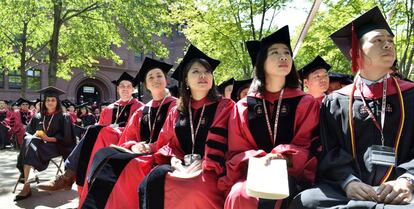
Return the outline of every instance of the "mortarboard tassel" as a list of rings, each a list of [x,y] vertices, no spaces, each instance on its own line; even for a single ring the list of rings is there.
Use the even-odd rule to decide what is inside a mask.
[[[353,74],[356,74],[359,68],[358,64],[359,56],[359,43],[356,32],[355,27],[353,22],[352,24],[352,56],[351,54],[352,62],[352,70]]]

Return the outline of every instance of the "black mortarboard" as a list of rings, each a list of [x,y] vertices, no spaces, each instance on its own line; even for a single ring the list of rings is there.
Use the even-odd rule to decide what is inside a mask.
[[[388,31],[392,35],[394,35],[391,30],[391,29],[385,19],[378,7],[375,7],[370,10],[352,21],[340,29],[333,33],[330,37],[336,45],[346,57],[346,58],[351,61],[350,50],[352,47],[352,28],[353,26],[358,40],[366,33],[376,29],[384,29]]]
[[[77,108],[81,108],[86,107],[90,109],[88,106],[89,103],[87,102],[83,102],[85,103],[78,104],[74,107]]]
[[[307,77],[310,73],[314,72],[314,71],[322,68],[328,71],[331,69],[331,65],[328,64],[323,58],[318,55],[314,60],[306,65],[301,69],[300,69],[298,73],[299,73],[300,77],[302,80]]]
[[[49,87],[46,87],[38,91],[41,95],[44,95],[44,98],[49,97],[54,97],[59,98],[60,94],[61,95],[66,93],[62,90],[52,86],[47,86]]]
[[[286,45],[289,49],[292,54],[292,50],[290,40],[289,28],[288,25],[286,25],[270,35],[261,39],[260,44],[261,47],[268,47],[273,44],[277,43],[281,43]]]
[[[148,57],[145,57],[145,58],[142,65],[140,70],[139,71],[139,72],[135,78],[135,82],[138,83],[138,81],[143,82],[145,81],[145,77],[148,72],[153,69],[158,68],[160,69],[167,75],[169,71],[169,70],[174,66],[163,62],[152,59]]]
[[[125,72],[123,72],[120,77],[116,80],[113,80],[112,83],[116,85],[117,86],[118,86],[120,82],[126,80],[131,82],[134,87],[135,87],[137,83],[135,82],[134,81],[134,77],[133,77],[129,74]]]
[[[251,59],[251,63],[253,67],[257,64],[256,63],[257,58],[260,48],[260,41],[254,40],[253,41],[249,41],[245,42],[249,55]]]
[[[62,105],[67,108],[71,106],[74,106],[75,108],[75,104],[73,103],[67,99],[66,99],[62,101],[61,100]]]
[[[347,85],[353,83],[353,76],[348,74],[341,73],[335,72],[329,72],[329,76],[330,82],[334,82],[337,81],[342,84]]]
[[[232,83],[236,80],[233,78],[232,78],[228,80],[221,83],[221,84],[217,86],[218,91],[222,94],[224,94],[224,91],[227,86],[232,85],[234,84]]]
[[[31,100],[31,104],[36,105],[39,101],[40,103],[40,99],[34,99],[36,100]]]
[[[13,105],[15,106],[19,106],[24,103],[28,103],[30,106],[31,102],[30,101],[23,98],[19,98]]]
[[[236,79],[233,83],[233,89],[231,95],[231,99],[234,101],[238,101],[239,99],[238,97],[241,91],[242,90],[248,87],[249,87],[252,82],[253,79],[246,79],[248,80],[244,80],[236,81]]]
[[[195,59],[203,59],[207,61],[210,65],[212,69],[213,72],[220,63],[220,61],[212,58],[208,56],[193,45],[191,44],[188,49],[183,59],[178,66],[174,72],[171,77],[177,80],[177,81],[181,81],[182,77],[182,73],[187,65],[192,61]]]

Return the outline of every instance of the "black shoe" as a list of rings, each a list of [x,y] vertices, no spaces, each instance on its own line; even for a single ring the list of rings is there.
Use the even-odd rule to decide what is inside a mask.
[[[31,190],[26,196],[18,195],[15,196],[14,201],[19,201],[27,198],[31,196],[32,194]]]

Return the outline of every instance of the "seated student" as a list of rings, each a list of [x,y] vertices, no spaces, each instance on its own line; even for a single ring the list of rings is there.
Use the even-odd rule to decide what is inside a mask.
[[[353,72],[360,72],[356,76],[354,83],[334,92],[327,97],[321,107],[320,129],[323,148],[323,155],[318,171],[318,182],[314,188],[307,190],[296,196],[291,205],[291,209],[306,208],[396,208],[414,208],[412,201],[414,166],[414,120],[414,84],[397,78],[389,74],[393,72],[393,64],[396,59],[396,51],[394,41],[394,36],[380,10],[376,6],[330,36],[346,57],[352,61]]]
[[[154,160],[152,153],[156,151],[156,144],[159,134],[168,114],[175,105],[176,97],[168,96],[166,91],[167,81],[167,75],[172,65],[146,57],[138,74],[135,79],[144,84],[144,87],[150,91],[152,98],[146,105],[138,109],[133,115],[129,121],[122,135],[118,145],[138,154],[147,154],[144,156],[135,157],[138,155],[123,152],[111,147],[101,149],[94,157],[92,164],[100,164],[100,169],[95,171],[91,170],[87,176],[94,176],[93,184],[91,179],[85,183],[80,200],[80,208],[86,208],[100,206],[105,206],[106,208],[117,209],[138,208],[137,188],[146,174],[153,168]],[[99,162],[100,159],[109,159],[103,162]],[[128,201],[119,201],[119,199],[123,199]],[[101,185],[107,185],[105,188]]]
[[[41,111],[34,116],[28,125],[26,130],[26,134],[23,145],[20,151],[18,158],[17,167],[24,177],[24,186],[21,192],[16,196],[14,200],[17,201],[28,198],[31,194],[30,184],[28,183],[28,179],[30,171],[33,168],[39,171],[45,170],[48,166],[50,159],[60,156],[67,157],[76,144],[75,138],[73,136],[73,129],[69,116],[61,112],[61,104],[58,96],[65,93],[64,92],[54,87],[47,87],[39,91],[44,97]]]
[[[169,208],[195,208],[222,209],[225,195],[217,189],[217,178],[224,173],[224,158],[226,150],[228,114],[233,107],[234,102],[218,95],[214,83],[213,72],[220,62],[209,57],[191,44],[186,54],[172,76],[181,82],[180,91],[180,97],[177,103],[177,107],[172,110],[168,116],[159,136],[157,144],[160,148],[154,155],[156,163],[160,165],[151,171],[140,185],[140,209],[152,208],[156,209]]]
[[[96,123],[95,116],[91,113],[89,108],[87,105],[87,103],[83,103],[76,106],[77,110],[77,115],[76,113],[77,119],[77,125],[79,125],[81,127],[87,127]]]
[[[10,135],[12,127],[11,122],[13,119],[14,121],[14,116],[13,112],[10,111],[8,107],[8,101],[6,100],[0,100],[0,149],[4,149],[6,146],[10,144]]]
[[[30,103],[31,102],[27,100],[22,98],[20,98],[13,104],[19,107],[16,111],[15,109],[16,119],[14,129],[17,141],[18,146],[21,146],[23,142],[23,139],[25,135],[26,126],[28,125],[32,117],[32,113],[29,109]]]
[[[324,59],[318,55],[313,61],[309,63],[300,70],[298,71],[304,86],[308,89],[307,93],[311,95],[320,103],[322,103],[322,101],[325,97],[325,93],[329,87],[329,79],[328,72],[332,66],[326,63]]]
[[[229,123],[228,158],[226,164],[227,174],[219,180],[218,186],[229,193],[226,200],[224,208],[229,209],[243,208],[247,209],[266,208],[284,208],[288,206],[289,198],[282,201],[260,199],[249,196],[246,192],[246,182],[247,166],[249,157],[262,157],[266,161],[276,158],[285,158],[290,166],[288,169],[290,192],[293,195],[313,182],[317,161],[309,150],[311,143],[318,138],[314,133],[319,121],[319,105],[311,95],[307,95],[299,89],[299,79],[293,63],[288,25],[261,40],[261,45],[256,64],[255,77],[248,96],[237,103],[230,116]]]
[[[245,80],[235,81],[233,83],[233,88],[231,94],[231,99],[235,102],[236,102],[246,97],[253,79],[249,79]]]
[[[353,83],[353,76],[348,74],[341,73],[335,72],[329,72],[329,87],[327,91],[326,92],[327,95],[334,91],[342,88],[348,85]]]
[[[77,116],[75,110],[75,104],[74,104],[70,101],[66,99],[67,100],[63,100],[62,103],[63,106],[66,107],[67,111],[67,113],[70,117],[73,124],[75,124],[77,121]]]
[[[86,172],[89,161],[93,152],[93,148],[96,142],[102,143],[102,138],[117,139],[119,138],[121,133],[129,119],[135,111],[143,105],[143,104],[135,99],[132,99],[132,94],[135,84],[133,79],[135,78],[124,72],[119,78],[119,79],[113,82],[117,87],[118,94],[120,95],[120,99],[106,107],[101,113],[98,125],[89,127],[81,140],[76,146],[65,162],[65,172],[63,175],[59,175],[56,179],[38,184],[38,188],[47,191],[54,191],[64,189],[70,189],[76,177],[77,185],[83,186]]]

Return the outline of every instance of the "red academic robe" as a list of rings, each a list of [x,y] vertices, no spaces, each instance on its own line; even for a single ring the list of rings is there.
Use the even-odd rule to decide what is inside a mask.
[[[281,105],[278,128],[276,139],[276,147],[272,143],[268,131],[263,109],[263,98],[265,99],[269,113],[273,113],[273,119],[274,117],[280,93],[252,93],[237,103],[231,114],[229,121],[229,139],[228,143],[229,147],[228,155],[229,157],[226,166],[227,171],[226,176],[220,178],[218,187],[228,193],[225,205],[225,209],[239,208],[254,209],[258,208],[258,198],[251,197],[246,194],[245,186],[247,173],[247,166],[249,157],[262,157],[269,153],[290,154],[292,167],[288,167],[288,174],[295,179],[304,182],[312,183],[314,180],[317,161],[312,155],[309,150],[313,141],[319,140],[315,133],[319,120],[319,104],[311,95],[307,95],[299,89],[285,88],[283,98]],[[274,208],[280,208],[282,201],[277,201]],[[271,127],[275,124],[273,120]]]
[[[140,102],[136,99],[131,99],[130,101],[124,102],[119,100],[111,104],[104,109],[101,114],[98,124],[104,126],[99,132],[95,143],[90,156],[91,156],[87,167],[86,173],[89,173],[89,168],[92,162],[93,157],[98,150],[104,147],[108,147],[111,144],[118,144],[118,141],[128,121],[136,110],[145,104]],[[119,128],[113,128],[109,125],[115,123],[119,124]],[[78,187],[79,194],[83,194],[81,187]],[[84,186],[88,184],[86,180]],[[123,111],[122,107],[126,107]],[[116,121],[117,115],[119,119]]]
[[[166,174],[164,190],[164,209],[178,208],[219,209],[223,208],[224,201],[225,197],[224,193],[217,188],[217,178],[224,173],[224,159],[227,148],[227,137],[228,133],[227,129],[229,114],[234,106],[234,102],[229,99],[222,98],[217,102],[212,102],[205,98],[199,101],[192,101],[193,117],[195,125],[201,116],[202,105],[206,104],[205,111],[201,122],[200,129],[195,140],[194,152],[203,156],[202,171],[200,175],[190,178],[180,178],[172,176],[170,173]],[[160,134],[158,141],[157,146],[161,146],[154,155],[157,164],[169,164],[172,157],[174,156],[183,161],[184,155],[191,154],[192,144],[188,117],[184,114],[180,113],[176,108],[168,118]]]
[[[0,136],[0,138],[4,138],[4,142],[9,142],[12,132],[13,125],[15,125],[11,122],[15,120],[14,117],[15,116],[13,112],[8,109],[2,109],[4,110],[0,110],[0,114],[2,119],[0,119],[0,124],[5,127],[4,128],[8,129],[4,132],[8,132],[3,134],[5,134],[4,136]]]
[[[68,111],[67,113],[70,117],[72,124],[75,124],[77,121],[77,116],[75,112],[70,112]]]
[[[26,127],[29,123],[32,117],[32,112],[28,110],[24,110],[20,109],[15,111],[15,123],[14,132],[16,135],[17,143],[20,145],[23,143],[24,135],[25,137]]]
[[[132,209],[139,208],[139,203],[137,191],[142,179],[149,173],[153,166],[154,162],[153,154],[134,158],[128,163],[121,173],[108,198],[105,208],[112,209],[125,209],[130,208]],[[148,107],[158,108],[161,102],[151,101],[136,111],[127,125],[122,135],[118,145],[123,147],[129,149],[135,144],[142,141],[144,136],[146,139],[149,131],[148,126],[141,130],[141,124],[148,124]],[[158,127],[156,126],[153,140],[157,140],[158,136],[167,116],[176,105],[176,97],[167,97],[163,103],[166,109],[161,109],[158,118],[162,120]],[[150,145],[152,150],[156,152],[157,150],[156,142]],[[156,110],[153,109],[151,113],[155,118]],[[126,201],[118,201],[121,199],[128,200]],[[142,116],[144,111],[144,119]],[[153,123],[153,118],[150,122]],[[147,133],[142,133],[143,130]]]

